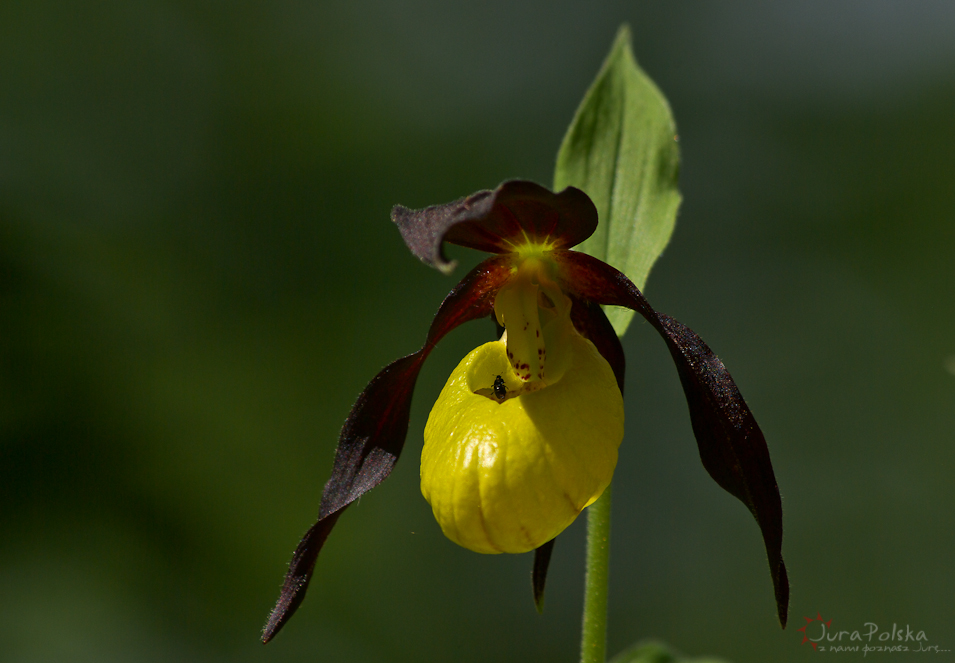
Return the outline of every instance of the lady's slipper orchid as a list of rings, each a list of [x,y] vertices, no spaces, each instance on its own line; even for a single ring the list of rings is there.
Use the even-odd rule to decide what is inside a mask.
[[[633,283],[613,267],[571,248],[593,234],[597,224],[597,210],[587,195],[572,186],[557,194],[528,181],[512,181],[457,201],[416,211],[396,205],[391,215],[409,249],[424,262],[448,274],[455,266],[443,256],[444,241],[496,254],[479,264],[455,287],[440,306],[422,349],[390,364],[373,379],[359,397],[342,429],[331,478],[325,486],[318,519],[296,548],[279,600],[264,630],[263,641],[269,642],[302,602],[320,549],[345,508],[387,477],[401,453],[408,427],[412,391],[425,358],[444,335],[465,321],[491,316],[505,329],[503,336],[474,350],[455,369],[434,406],[426,426],[421,468],[421,488],[446,536],[465,547],[483,553],[535,551],[534,591],[539,604],[553,541],[610,484],[623,431],[624,356],[618,339],[600,305],[625,306],[641,314],[663,337],[679,372],[704,467],[719,485],[745,503],[755,517],[763,535],[774,585],[779,619],[786,626],[789,586],[781,554],[782,514],[780,498],[764,437],[725,366],[692,330],[652,308]]]

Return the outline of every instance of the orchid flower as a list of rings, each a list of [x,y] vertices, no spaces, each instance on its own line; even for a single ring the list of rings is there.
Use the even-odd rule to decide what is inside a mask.
[[[533,578],[535,599],[539,606],[554,538],[610,484],[623,432],[624,353],[601,305],[624,306],[641,314],[663,338],[679,373],[703,465],[715,482],[750,508],[764,536],[780,622],[786,626],[789,586],[783,558],[781,501],[763,434],[725,366],[696,333],[672,318],[653,309],[635,285],[617,269],[573,248],[597,228],[597,210],[587,194],[571,186],[556,194],[532,182],[514,180],[448,204],[413,210],[396,205],[391,215],[411,253],[447,275],[455,265],[443,256],[444,242],[493,253],[461,280],[440,305],[421,349],[384,367],[358,398],[343,426],[330,479],[325,486],[317,520],[295,550],[280,596],[262,635],[268,643],[302,603],[322,545],[347,506],[387,478],[404,448],[415,381],[428,354],[446,334],[464,322],[490,316],[505,330],[501,338],[476,348],[456,367],[432,410],[425,430],[420,487],[444,533],[458,544],[481,553],[536,551]]]

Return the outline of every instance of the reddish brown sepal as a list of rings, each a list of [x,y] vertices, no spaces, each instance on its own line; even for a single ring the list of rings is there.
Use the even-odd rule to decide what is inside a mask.
[[[554,545],[556,539],[552,539],[535,549],[535,553],[532,572],[532,587],[535,606],[539,614],[543,614],[544,600],[544,595],[547,573]]]
[[[424,360],[442,337],[462,323],[489,315],[493,309],[494,296],[510,275],[510,260],[502,255],[485,260],[467,275],[445,298],[433,320],[425,344],[419,351],[395,361],[380,372],[369,384],[359,397],[346,420],[340,436],[331,477],[325,486],[317,521],[302,539],[293,555],[280,596],[263,630],[262,641],[268,643],[294,613],[304,598],[319,552],[338,518],[347,506],[383,481],[389,474],[400,456],[407,432],[414,386]]]
[[[624,390],[625,368],[625,355],[620,340],[603,310],[599,304],[581,299],[570,292],[569,296],[572,302],[571,319],[576,330],[583,336],[592,342],[598,351],[608,363],[613,371],[621,394]]]
[[[756,519],[763,535],[774,586],[780,624],[785,627],[788,614],[789,590],[788,577],[781,553],[782,537],[782,515],[781,500],[764,436],[725,366],[696,333],[672,318],[654,310],[636,286],[623,274],[598,259],[576,251],[558,251],[554,253],[560,265],[561,287],[579,297],[597,304],[625,306],[642,314],[665,340],[677,367],[688,404],[702,462],[710,475],[719,485],[746,504]]]
[[[549,240],[556,248],[569,248],[587,239],[597,227],[597,211],[589,197],[577,188],[569,187],[557,194],[530,181],[513,180],[504,183],[492,191],[481,191],[448,204],[432,206],[421,210],[412,210],[397,204],[392,211],[392,220],[396,223],[407,246],[422,261],[446,273],[455,266],[444,257],[443,243],[447,242],[491,253],[508,253],[527,238],[539,241]]]

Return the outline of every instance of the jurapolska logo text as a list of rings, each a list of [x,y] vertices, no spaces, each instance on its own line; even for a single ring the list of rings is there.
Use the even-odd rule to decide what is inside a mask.
[[[832,628],[832,620],[825,621],[820,614],[816,619],[805,617],[806,623],[799,631],[803,633],[802,643],[809,643],[818,652],[837,652],[860,651],[866,654],[870,652],[929,652],[938,653],[950,651],[937,645],[930,645],[924,630],[913,630],[908,623],[903,628],[893,623],[891,630],[880,630],[875,622],[865,622],[862,629],[849,631]]]

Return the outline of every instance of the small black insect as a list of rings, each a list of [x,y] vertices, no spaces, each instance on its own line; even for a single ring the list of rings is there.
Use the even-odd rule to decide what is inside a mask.
[[[507,388],[503,379],[501,375],[497,375],[494,381],[493,386],[493,390],[496,398],[501,401],[505,399],[507,391]]]

